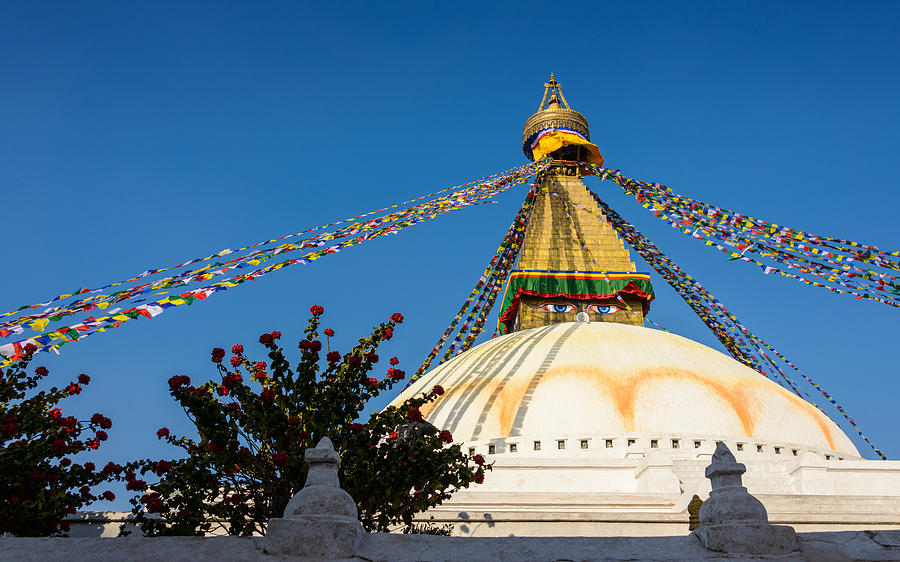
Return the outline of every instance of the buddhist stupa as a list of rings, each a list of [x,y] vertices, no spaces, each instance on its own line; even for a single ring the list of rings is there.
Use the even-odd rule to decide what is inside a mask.
[[[585,169],[577,162],[604,163],[599,147],[591,142],[587,119],[569,106],[556,79],[551,75],[537,111],[526,120],[522,137],[524,154],[531,159],[552,158],[552,164],[537,177],[535,203],[516,266],[511,274],[500,309],[500,336],[467,351],[426,373],[394,400],[393,405],[438,384],[447,392],[422,410],[430,424],[449,431],[469,455],[481,454],[494,465],[482,486],[467,488],[426,515],[436,522],[454,522],[457,535],[654,535],[685,534],[688,522],[687,507],[693,496],[707,497],[710,485],[703,472],[719,440],[724,442],[748,468],[743,483],[766,504],[772,523],[786,522],[801,530],[897,527],[900,522],[900,486],[885,486],[883,466],[890,465],[892,482],[900,483],[900,465],[864,460],[843,431],[816,407],[724,353],[688,339],[643,325],[654,295],[649,273],[638,272],[628,252],[583,183]],[[872,506],[873,497],[888,498],[882,505]],[[814,500],[815,509],[801,507]]]

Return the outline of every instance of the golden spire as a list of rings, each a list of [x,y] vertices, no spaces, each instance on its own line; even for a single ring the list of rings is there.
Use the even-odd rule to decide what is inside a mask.
[[[596,146],[587,141],[587,121],[581,114],[570,108],[555,77],[551,74],[538,110],[526,121],[523,140],[526,156],[540,158],[549,156],[555,161],[537,177],[534,205],[525,233],[516,268],[511,274],[501,309],[500,321],[505,332],[573,321],[603,321],[642,326],[646,310],[653,295],[648,274],[637,273],[628,251],[581,180],[586,168],[576,163],[588,161],[602,165],[603,160]]]
[[[530,116],[524,124],[522,141],[524,154],[531,160],[539,159],[549,154],[554,158],[585,161],[598,165],[603,165],[603,158],[598,148],[590,142],[588,123],[584,116],[570,107],[562,91],[561,85],[551,72],[550,79],[544,85],[544,92],[537,112]],[[542,143],[541,138],[549,132],[552,138],[547,143]],[[558,153],[560,148],[571,147]],[[553,150],[543,152],[548,146]]]

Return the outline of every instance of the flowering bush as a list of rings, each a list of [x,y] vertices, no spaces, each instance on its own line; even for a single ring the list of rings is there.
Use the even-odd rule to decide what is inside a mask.
[[[61,389],[54,387],[42,392],[34,391],[41,380],[49,374],[48,369],[39,365],[30,376],[27,369],[34,353],[33,344],[25,347],[25,356],[5,371],[0,370],[0,535],[7,533],[19,536],[67,535],[70,524],[62,519],[69,514],[99,498],[110,500],[116,498],[110,490],[94,494],[93,487],[108,479],[110,473],[97,470],[93,462],[75,463],[68,456],[98,449],[108,437],[107,431],[112,425],[110,419],[97,412],[87,422],[64,414],[58,405],[63,399],[81,393],[83,386],[89,384],[91,378],[84,373]]]
[[[307,469],[302,453],[328,435],[341,455],[341,485],[357,501],[363,526],[370,531],[398,530],[422,531],[422,526],[413,524],[413,515],[440,503],[456,490],[482,481],[487,466],[464,456],[448,431],[439,431],[423,421],[420,408],[444,392],[439,386],[402,404],[371,415],[366,423],[358,419],[367,402],[406,377],[395,358],[383,376],[372,376],[378,362],[377,347],[391,336],[402,316],[394,314],[391,321],[377,326],[349,352],[342,354],[319,341],[319,324],[325,309],[313,305],[304,338],[299,342],[300,360],[292,367],[280,346],[281,332],[263,333],[258,340],[268,351],[269,362],[250,360],[241,344],[231,347],[233,355],[226,368],[224,348],[215,348],[210,356],[220,376],[195,387],[188,376],[176,375],[168,380],[170,392],[196,426],[199,439],[172,435],[167,427],[160,428],[156,435],[188,453],[180,460],[145,460],[128,463],[122,477],[137,494],[131,501],[137,522],[146,535],[201,535],[214,530],[237,535],[264,533],[270,517],[281,517],[288,502],[304,485]],[[159,479],[150,485],[138,476]]]

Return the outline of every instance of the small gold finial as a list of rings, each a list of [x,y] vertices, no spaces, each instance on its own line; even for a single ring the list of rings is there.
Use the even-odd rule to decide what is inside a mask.
[[[548,106],[548,110],[558,108],[560,105],[560,99],[565,109],[571,109],[566,101],[561,89],[561,85],[555,78],[554,74],[551,72],[549,81],[544,84],[545,88],[544,94],[538,109],[538,112],[542,111],[549,92],[551,95]],[[552,107],[555,101],[557,107]]]

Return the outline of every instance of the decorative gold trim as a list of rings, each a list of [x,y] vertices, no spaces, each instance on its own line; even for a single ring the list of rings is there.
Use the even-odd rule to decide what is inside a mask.
[[[544,84],[545,88],[543,96],[537,112],[530,116],[524,124],[522,141],[523,145],[523,152],[528,156],[526,141],[533,135],[542,130],[549,128],[568,128],[576,131],[585,136],[586,140],[590,139],[587,119],[580,113],[570,108],[562,92],[561,85],[551,72],[550,80]],[[549,92],[551,96],[547,109],[543,109]]]

